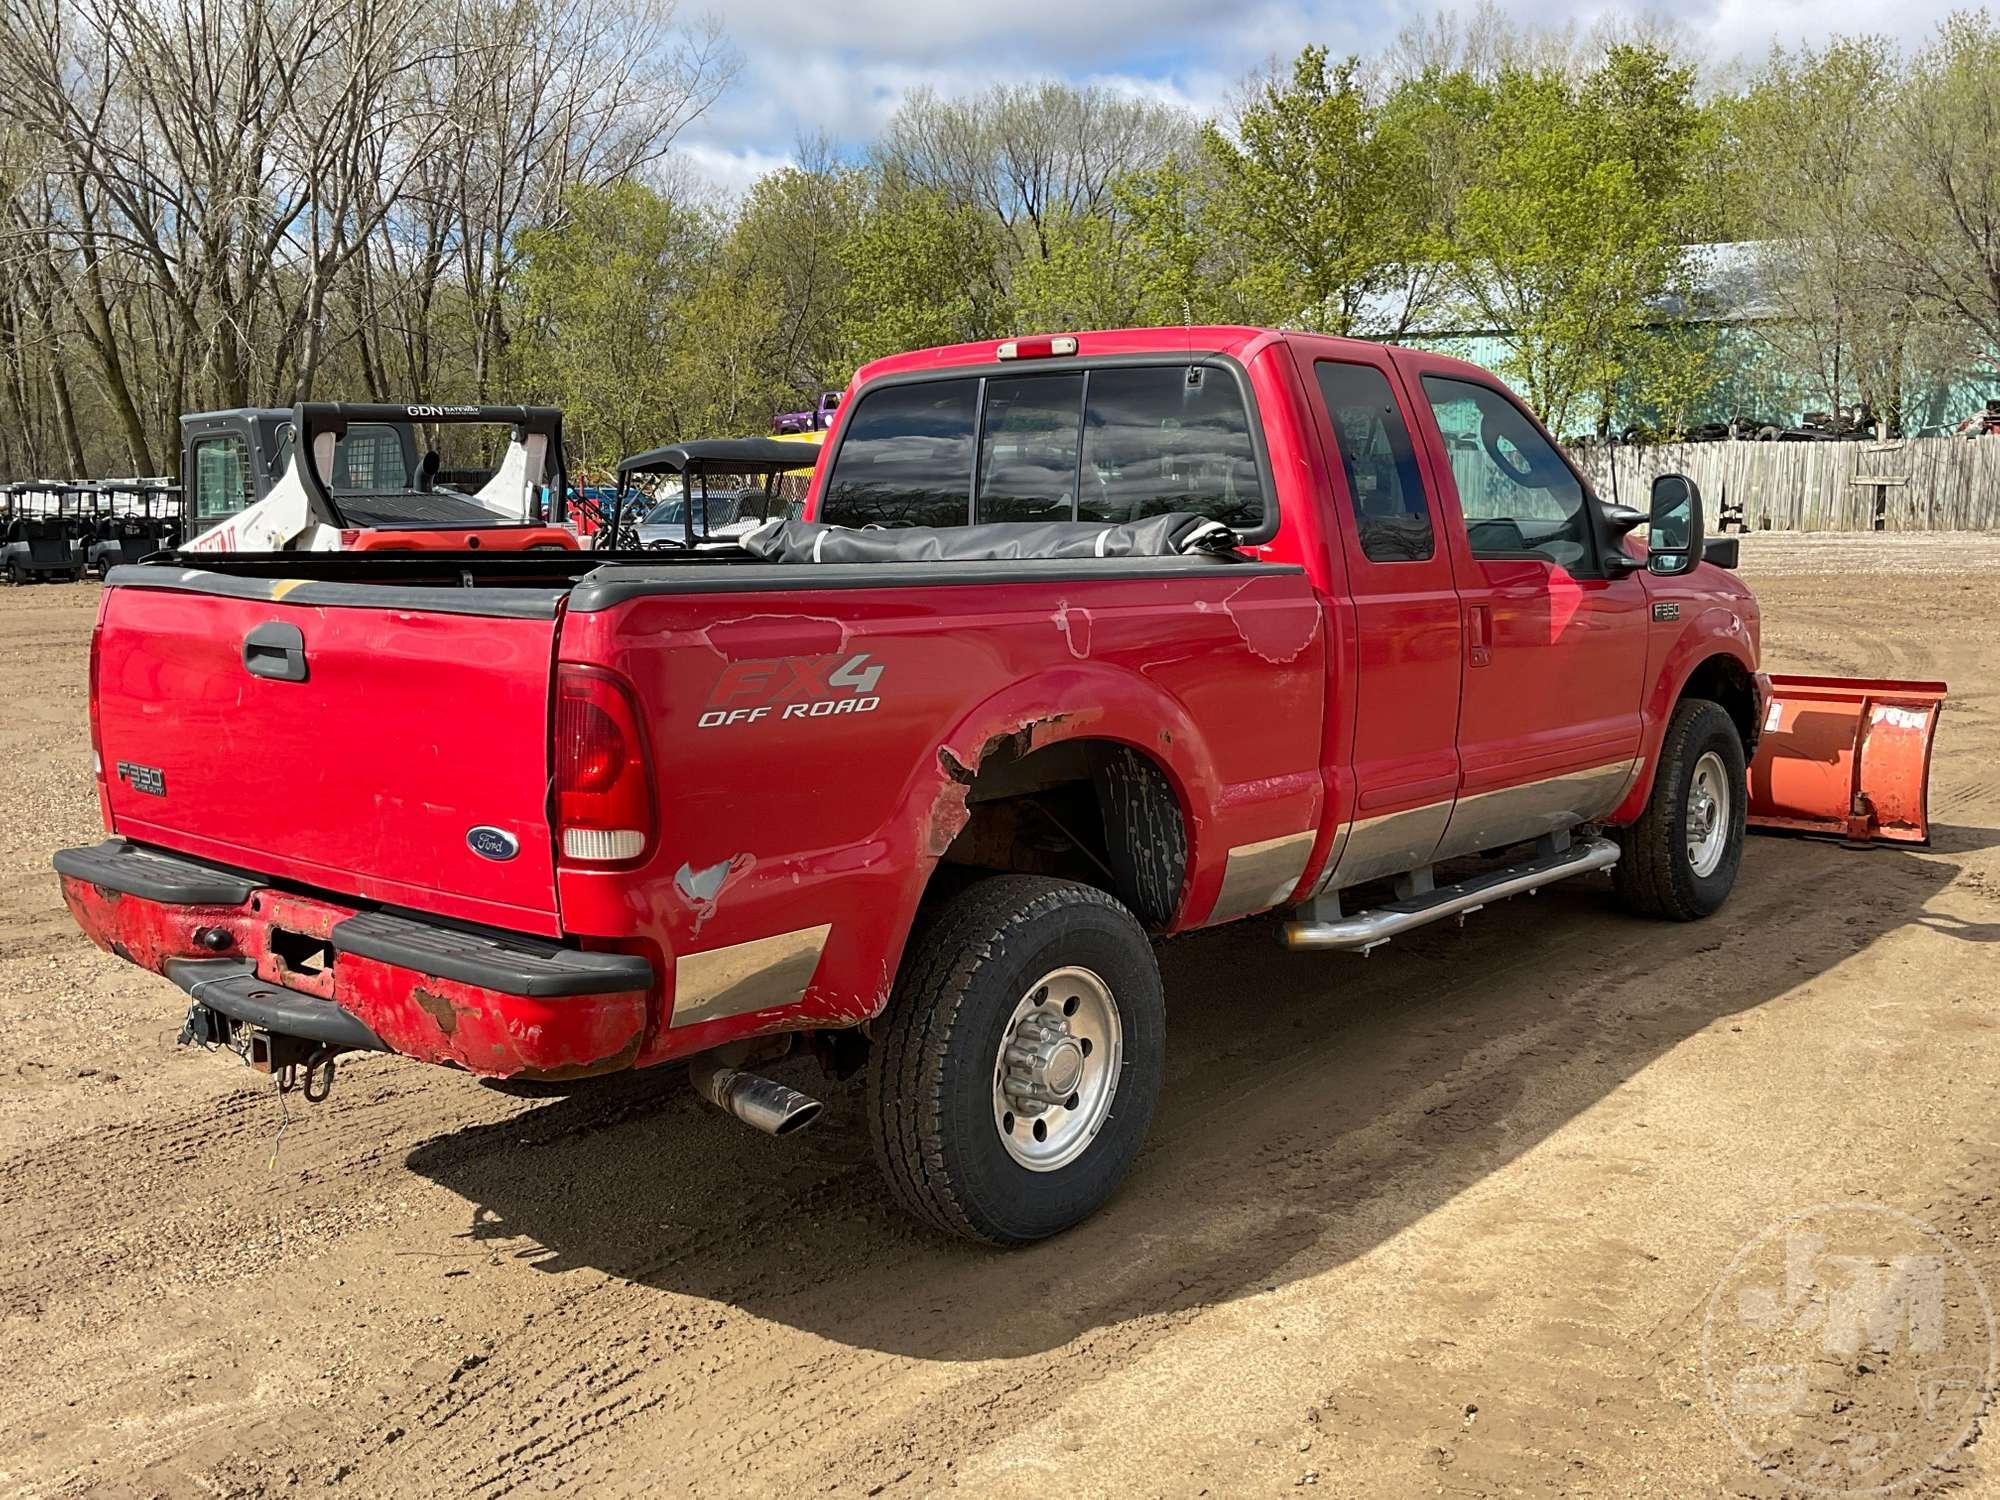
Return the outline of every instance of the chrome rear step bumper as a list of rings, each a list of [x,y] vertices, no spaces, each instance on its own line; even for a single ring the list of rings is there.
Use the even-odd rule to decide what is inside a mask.
[[[1447,917],[1469,914],[1492,902],[1533,891],[1559,880],[1611,867],[1620,859],[1620,847],[1608,838],[1597,838],[1547,855],[1353,915],[1292,920],[1285,927],[1285,944],[1294,949],[1366,952],[1392,938]]]

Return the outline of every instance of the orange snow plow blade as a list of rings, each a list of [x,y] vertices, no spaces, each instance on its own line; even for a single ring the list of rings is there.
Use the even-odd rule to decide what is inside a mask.
[[[1929,842],[1927,798],[1934,731],[1948,689],[1944,682],[1773,675],[1759,749],[1750,771],[1750,827],[1838,835],[1858,844],[1879,840],[1917,844]]]

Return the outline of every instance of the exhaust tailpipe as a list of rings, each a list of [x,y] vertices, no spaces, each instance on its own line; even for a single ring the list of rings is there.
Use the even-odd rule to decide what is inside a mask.
[[[760,1131],[773,1136],[785,1136],[809,1126],[823,1109],[822,1102],[766,1077],[729,1067],[709,1055],[694,1058],[689,1065],[690,1080],[698,1093],[709,1102]]]

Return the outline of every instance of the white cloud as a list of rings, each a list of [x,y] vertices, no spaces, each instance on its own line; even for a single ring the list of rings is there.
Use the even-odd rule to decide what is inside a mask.
[[[1271,59],[1287,60],[1312,41],[1342,52],[1377,52],[1407,24],[1431,16],[1439,7],[1406,1],[1248,0],[1233,6],[1202,0],[910,0],[728,0],[721,22],[746,63],[741,78],[714,110],[688,130],[683,143],[699,169],[739,192],[761,171],[790,160],[799,138],[823,134],[848,151],[859,151],[878,135],[908,91],[927,86],[948,97],[968,97],[998,83],[1060,77],[1213,114],[1224,108],[1241,79]],[[1957,0],[1715,0],[1684,0],[1670,13],[1713,64],[1761,57],[1775,40],[1789,46],[1835,33],[1881,32],[1907,48],[1919,45]],[[1599,19],[1645,12],[1647,5],[1608,5],[1590,0],[1501,0],[1525,24],[1590,26]]]
[[[747,146],[730,147],[707,141],[683,139],[677,149],[681,166],[690,171],[702,182],[732,199],[740,197],[760,178],[789,164],[792,160],[791,153],[766,151]]]

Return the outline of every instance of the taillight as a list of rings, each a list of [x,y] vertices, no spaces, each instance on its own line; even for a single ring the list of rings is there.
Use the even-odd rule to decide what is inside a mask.
[[[557,695],[553,750],[558,847],[565,862],[605,866],[630,864],[645,856],[653,831],[653,803],[650,774],[636,705],[628,688],[615,675],[598,668],[560,663],[557,673]]]
[[[92,628],[88,666],[88,719],[94,779],[98,795],[102,825],[108,833],[112,829],[111,806],[104,762],[100,723],[100,706],[101,646],[104,615],[111,592],[106,590],[100,601],[99,612]]]

